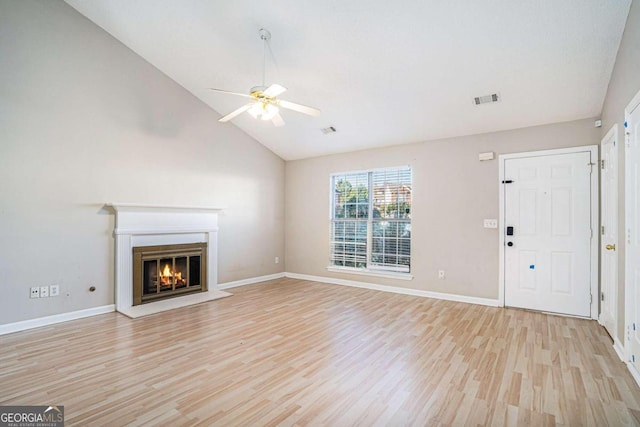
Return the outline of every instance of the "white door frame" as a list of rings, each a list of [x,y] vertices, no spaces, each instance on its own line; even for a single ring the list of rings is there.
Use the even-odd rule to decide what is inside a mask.
[[[599,266],[598,262],[599,256],[599,208],[598,190],[599,176],[598,168],[599,156],[599,145],[586,146],[518,153],[499,155],[499,162],[499,234],[499,306],[505,307],[505,286],[504,261],[505,251],[504,228],[504,220],[505,199],[504,194],[505,184],[501,184],[504,178],[505,160],[512,159],[586,152],[591,154],[592,171],[591,176],[591,236],[590,259],[591,319],[598,319],[598,306],[597,302],[598,288]]]
[[[622,345],[618,338],[618,281],[619,271],[618,273],[619,259],[618,253],[620,246],[620,237],[618,231],[619,228],[618,223],[618,176],[619,168],[618,153],[620,145],[618,124],[616,122],[602,139],[600,146],[603,147],[606,142],[614,141],[615,164],[614,179],[615,184],[612,190],[615,198],[614,209],[614,214],[616,226],[615,233],[618,239],[615,243],[619,247],[611,254],[615,258],[616,272],[615,283],[613,283],[613,290],[612,294],[606,295],[606,299],[613,299],[614,312],[612,313],[613,323],[613,330],[609,331],[614,341],[614,347],[620,355],[622,351]],[[602,320],[602,304],[601,304],[603,292],[603,279],[601,276],[600,280],[601,285],[599,295],[600,307],[598,320],[601,325],[605,326]],[[600,232],[600,241],[601,267],[604,262],[604,253],[602,232]],[[601,172],[600,178],[601,192],[606,188],[602,185],[603,176]],[[606,203],[606,198],[603,197],[601,206]],[[601,156],[604,157],[603,150],[601,150]],[[604,215],[601,215],[603,221],[605,221]],[[601,274],[605,271],[601,268]],[[602,162],[606,161],[603,158]],[[600,170],[604,169],[601,166]]]
[[[625,356],[625,362],[637,383],[640,385],[640,374],[631,363],[631,348],[629,332],[628,332],[634,317],[633,309],[634,305],[633,291],[630,284],[630,278],[632,273],[630,256],[625,244],[625,284],[624,288],[625,318],[624,348]],[[632,222],[629,217],[635,213],[629,207],[633,199],[633,194],[631,194],[631,186],[626,183],[630,181],[628,175],[630,171],[629,166],[630,165],[628,148],[630,144],[628,126],[631,117],[631,113],[640,105],[640,90],[625,109],[625,124],[624,128],[625,136],[625,224],[624,228],[625,232],[624,241],[626,242],[630,237],[629,227]]]

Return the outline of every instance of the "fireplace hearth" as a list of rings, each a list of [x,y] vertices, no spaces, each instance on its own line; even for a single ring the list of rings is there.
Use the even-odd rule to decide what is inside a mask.
[[[206,263],[207,255],[207,243],[198,243],[133,247],[133,306],[154,301],[207,290],[207,267]]]

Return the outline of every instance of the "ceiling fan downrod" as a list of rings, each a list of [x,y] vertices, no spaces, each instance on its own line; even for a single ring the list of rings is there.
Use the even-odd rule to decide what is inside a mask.
[[[271,37],[271,33],[266,29],[262,28],[259,30],[259,34],[262,41],[263,39],[263,56],[262,79],[262,86],[265,87],[266,67],[266,53],[267,43],[270,41]]]

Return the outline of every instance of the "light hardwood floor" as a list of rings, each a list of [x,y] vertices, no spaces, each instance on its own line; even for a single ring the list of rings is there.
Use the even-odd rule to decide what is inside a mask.
[[[233,289],[233,297],[133,320],[113,313],[0,337],[0,404],[64,405],[67,425],[161,425],[165,426],[350,425],[640,425],[640,390],[613,351],[609,337],[596,322],[517,310],[486,307],[289,279]]]

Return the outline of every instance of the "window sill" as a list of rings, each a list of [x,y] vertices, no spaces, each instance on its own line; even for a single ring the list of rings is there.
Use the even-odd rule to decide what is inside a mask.
[[[382,272],[375,271],[356,268],[330,266],[328,266],[327,271],[339,273],[343,273],[361,275],[379,277],[393,279],[404,280],[408,281],[413,280],[414,276],[409,273],[404,273]]]

